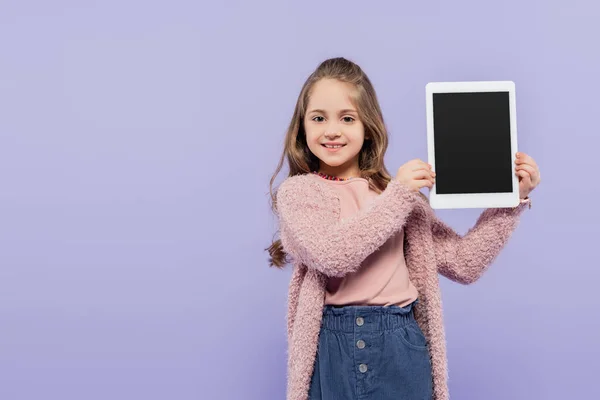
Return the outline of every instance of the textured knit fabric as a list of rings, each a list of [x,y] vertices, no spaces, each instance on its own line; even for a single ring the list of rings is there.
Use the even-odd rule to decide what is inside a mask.
[[[342,307],[326,306],[324,311],[316,361],[309,392],[309,400],[360,400],[365,399],[388,400],[432,400],[432,380],[431,365],[426,340],[412,313],[413,302],[405,307],[391,306],[346,306]]]
[[[368,256],[357,271],[341,277],[328,277],[325,305],[396,305],[402,307],[414,302],[418,296],[416,288],[410,281],[403,250],[404,231],[400,230],[391,236],[379,249]],[[346,181],[325,180],[317,175],[311,175],[316,179],[327,183],[335,191],[340,203],[340,219],[344,221],[364,208],[377,197],[377,193],[370,188],[367,179],[357,178]]]
[[[279,217],[281,238],[284,249],[293,259],[293,271],[289,287],[287,324],[288,328],[288,400],[307,400],[317,350],[323,311],[327,276],[341,277],[356,271],[367,257],[380,247],[395,233],[404,228],[405,236],[404,251],[411,280],[419,292],[419,303],[414,309],[416,319],[427,339],[432,364],[434,400],[448,400],[446,351],[438,273],[454,281],[466,284],[476,281],[501,250],[518,223],[519,216],[527,206],[522,204],[515,208],[487,209],[482,213],[474,227],[464,237],[458,234],[438,219],[426,200],[397,180],[392,180],[384,191],[364,209],[341,222],[340,201],[330,185],[309,175],[298,175],[285,179],[277,192],[277,206]]]

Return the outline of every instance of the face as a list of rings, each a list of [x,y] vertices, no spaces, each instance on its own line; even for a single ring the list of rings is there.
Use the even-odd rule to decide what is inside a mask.
[[[363,123],[359,119],[356,107],[351,103],[351,96],[355,88],[350,84],[331,79],[322,79],[314,85],[311,92],[304,121],[307,143],[310,150],[320,161],[320,172],[340,177],[358,176],[360,171],[358,161],[360,152],[365,139]]]

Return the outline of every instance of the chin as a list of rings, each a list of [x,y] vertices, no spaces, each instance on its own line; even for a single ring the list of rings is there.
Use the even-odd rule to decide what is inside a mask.
[[[341,166],[348,162],[350,160],[346,157],[336,157],[329,154],[319,154],[318,158],[325,164],[331,167],[336,167]]]

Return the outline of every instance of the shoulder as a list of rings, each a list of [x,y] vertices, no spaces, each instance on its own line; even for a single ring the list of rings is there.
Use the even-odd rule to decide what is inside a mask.
[[[300,174],[298,175],[290,176],[283,181],[278,190],[286,190],[293,189],[299,187],[303,187],[312,185],[315,181],[314,177],[310,174]]]
[[[335,203],[337,197],[332,188],[319,178],[311,174],[302,174],[286,178],[281,184],[277,190],[277,202],[278,206],[292,206],[309,203],[315,204],[319,203],[321,206]]]
[[[326,184],[312,174],[300,174],[302,175],[297,175],[286,178],[279,187],[277,191],[278,195],[284,196],[289,195],[303,195],[306,197],[307,194],[317,195],[327,193],[329,188]]]

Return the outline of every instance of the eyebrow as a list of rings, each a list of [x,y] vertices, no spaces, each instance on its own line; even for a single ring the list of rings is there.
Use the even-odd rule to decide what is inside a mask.
[[[354,109],[344,109],[339,111],[339,114],[343,114],[352,113],[357,114],[357,111]],[[324,110],[320,109],[314,109],[309,111],[309,114],[314,113],[326,114],[328,113]]]

